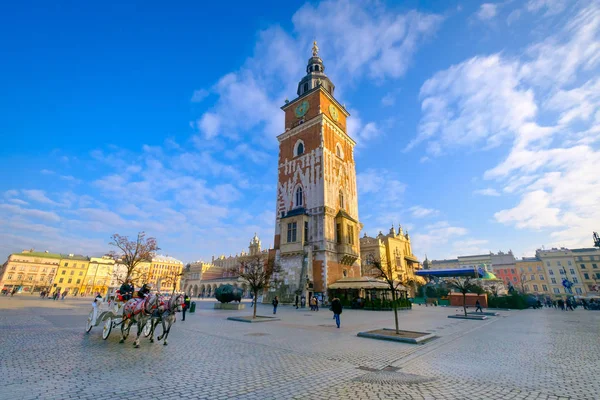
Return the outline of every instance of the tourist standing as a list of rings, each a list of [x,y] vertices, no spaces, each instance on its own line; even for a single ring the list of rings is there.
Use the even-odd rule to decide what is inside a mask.
[[[276,314],[277,309],[279,302],[278,298],[276,295],[272,302],[273,308],[273,314]]]
[[[184,297],[184,304],[182,308],[182,312],[183,316],[182,317],[182,321],[185,321],[185,318],[186,310],[189,309],[190,305],[191,305],[191,301],[190,297],[186,294]]]
[[[319,312],[319,299],[316,295],[314,298],[315,298],[315,302],[314,303],[315,307],[315,311]]]
[[[342,312],[342,306],[341,302],[339,298],[334,298],[332,301],[331,306],[331,310],[332,310],[334,314],[334,318],[336,322],[337,328],[340,328],[340,316]]]
[[[297,310],[299,307],[299,298],[297,294],[295,297],[295,306]]]

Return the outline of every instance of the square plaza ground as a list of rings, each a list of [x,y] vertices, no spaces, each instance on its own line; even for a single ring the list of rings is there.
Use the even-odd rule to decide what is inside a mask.
[[[501,316],[482,321],[455,320],[446,317],[457,312],[455,308],[414,306],[413,310],[400,312],[400,328],[435,333],[439,338],[422,345],[395,343],[356,337],[359,331],[393,326],[393,313],[344,309],[341,329],[337,329],[327,308],[317,312],[285,306],[279,307],[277,322],[250,324],[226,320],[228,316],[249,314],[251,310],[235,311],[212,311],[212,302],[199,300],[197,312],[177,321],[171,333],[168,346],[142,339],[141,349],[134,349],[131,335],[125,344],[119,344],[119,332],[114,330],[107,341],[101,339],[101,325],[85,335],[84,330],[91,299],[44,300],[26,295],[0,298],[0,353],[1,399],[114,399],[121,398],[176,399],[314,399],[596,399],[600,398],[600,312],[580,310],[567,312],[551,309],[501,312]],[[260,305],[259,314],[272,315],[271,307]]]

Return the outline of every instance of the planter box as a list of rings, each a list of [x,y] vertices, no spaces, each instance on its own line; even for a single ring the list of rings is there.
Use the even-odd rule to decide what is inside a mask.
[[[231,310],[240,310],[245,309],[245,304],[241,303],[215,303],[214,305],[214,309]]]
[[[411,331],[406,331],[400,330],[400,335],[395,335],[395,329],[384,328],[382,329],[364,332],[359,332],[356,336],[374,339],[400,342],[414,344],[421,344],[436,337],[436,335],[432,333],[417,332]]]
[[[492,312],[488,311],[489,312],[469,312],[466,314],[470,315],[474,315],[489,316],[499,316],[500,314],[496,312]]]
[[[229,317],[227,319],[229,320],[241,322],[252,323],[269,322],[280,321],[280,319],[276,317],[260,316],[257,315],[256,318],[252,318],[252,316]]]
[[[475,320],[484,320],[488,319],[488,317],[484,315],[478,315],[480,316],[473,315],[469,315],[465,316],[464,314],[458,314],[456,315],[449,315],[448,318],[460,319]]]

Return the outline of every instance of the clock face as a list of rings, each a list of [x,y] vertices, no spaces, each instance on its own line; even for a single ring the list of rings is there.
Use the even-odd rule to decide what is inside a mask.
[[[330,104],[329,107],[329,112],[331,116],[334,121],[338,121],[339,116],[336,107],[332,104]]]
[[[307,100],[304,100],[301,104],[296,107],[295,112],[296,117],[300,118],[306,114],[309,108],[309,104]]]

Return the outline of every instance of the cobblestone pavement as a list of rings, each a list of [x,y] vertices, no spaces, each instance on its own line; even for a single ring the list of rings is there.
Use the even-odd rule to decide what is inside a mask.
[[[471,321],[448,319],[457,309],[436,307],[417,307],[399,313],[402,329],[436,333],[439,338],[423,345],[392,343],[356,337],[358,331],[393,326],[393,313],[344,310],[341,329],[336,329],[329,310],[314,312],[283,306],[277,311],[281,321],[255,324],[227,321],[226,316],[250,314],[250,310],[236,311],[214,311],[210,302],[200,300],[196,314],[188,314],[185,322],[178,320],[171,333],[168,346],[143,340],[140,350],[132,347],[133,337],[120,345],[116,329],[105,342],[101,337],[101,327],[94,327],[88,335],[83,331],[91,299],[44,300],[15,296],[14,298],[0,297],[0,399],[107,399],[141,397],[152,399],[304,399],[308,398],[335,399],[598,399],[600,391],[600,313],[589,311],[532,310],[508,312],[485,321]],[[270,315],[271,307],[259,306],[260,315]]]

